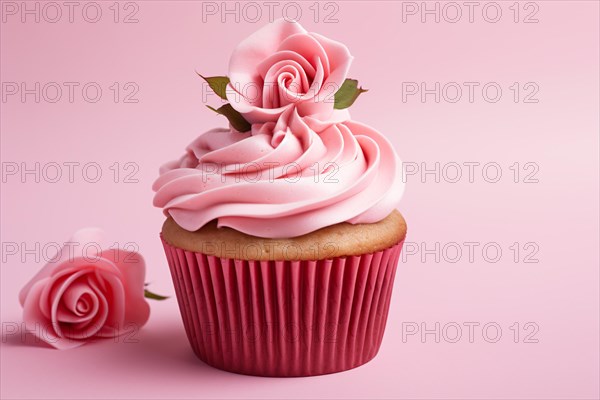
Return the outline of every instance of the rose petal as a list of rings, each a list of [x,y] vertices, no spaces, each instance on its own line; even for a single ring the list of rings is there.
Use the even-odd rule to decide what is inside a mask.
[[[353,56],[350,53],[349,49],[343,44],[316,33],[311,33],[309,34],[318,41],[327,55],[329,63],[328,75],[325,82],[331,84],[339,89],[347,77],[348,72],[353,60]]]
[[[92,319],[80,323],[70,324],[61,324],[61,328],[65,337],[80,340],[87,339],[95,336],[103,329],[109,314],[109,304],[104,295],[98,286],[96,286],[93,279],[88,279],[88,283],[94,291],[99,302],[98,310]]]
[[[297,64],[301,70],[303,70],[308,79],[312,80],[316,72],[315,66],[314,66],[304,57],[296,52],[288,50],[278,50],[278,51],[264,59],[256,68],[263,79],[265,78],[267,73],[273,65],[283,61],[286,62],[293,62]]]
[[[334,110],[334,97],[336,89],[334,85],[330,84],[325,85],[323,82],[325,77],[325,72],[319,60],[317,63],[317,73],[313,82],[307,93],[302,96],[301,101],[297,103],[298,113],[303,117],[308,116],[322,120],[329,120]]]
[[[106,291],[107,287],[99,287],[96,293],[100,301],[99,309],[96,317],[87,321],[81,321],[72,325],[68,325],[63,324],[58,315],[58,311],[61,300],[65,293],[76,280],[87,274],[105,274],[108,276],[113,276],[121,273],[114,263],[99,254],[97,261],[91,262],[83,258],[77,258],[68,261],[56,268],[55,273],[56,282],[48,285],[44,292],[45,296],[41,299],[50,303],[50,318],[53,323],[57,336],[81,339],[93,336],[97,332],[101,329],[106,317],[104,314],[108,314],[108,310],[102,308],[106,302],[103,298],[102,290]],[[69,331],[64,331],[62,327],[67,327]],[[94,325],[89,328],[88,325]],[[66,279],[62,280],[65,275]]]
[[[99,337],[114,337],[125,324],[125,302],[124,287],[120,280],[115,276],[107,275],[101,279],[108,280],[103,284],[111,289],[108,291],[103,290],[98,281],[98,277],[90,277],[88,283],[95,292],[100,302],[100,311],[96,320],[89,323],[95,328],[94,334]]]
[[[264,80],[263,95],[263,102],[262,107],[269,108],[275,108],[296,102],[310,89],[310,84],[307,76],[301,65],[294,61],[290,60],[285,60],[273,64],[267,73]],[[282,80],[286,75],[290,79],[287,87]]]
[[[90,287],[87,281],[81,281],[86,278],[84,275],[67,288],[62,298],[57,311],[57,320],[64,323],[79,323],[91,320],[97,314],[99,307],[99,301],[97,295]],[[87,305],[84,311],[79,308],[81,302],[85,302]]]
[[[278,50],[284,50],[294,52],[306,59],[316,68],[317,66],[317,62],[322,65],[326,74],[328,75],[330,71],[329,57],[325,50],[319,41],[310,34],[303,33],[305,34],[299,34],[291,35],[281,42]]]
[[[138,328],[146,323],[149,317],[150,311],[149,305],[144,297],[145,262],[140,253],[119,249],[112,249],[103,251],[102,256],[106,258],[117,257],[115,264],[122,274],[123,278],[122,282],[123,284],[125,299],[124,324],[135,324]]]
[[[230,59],[228,76],[233,84],[245,84],[254,83],[258,88],[261,81],[261,77],[256,67],[265,59],[275,53],[278,49],[282,41],[289,36],[299,33],[307,33],[299,23],[287,21],[284,19],[279,19],[267,25],[254,33],[241,42],[234,50]],[[257,99],[253,106],[259,103],[260,99]]]
[[[50,292],[46,299],[42,299],[50,303],[51,318],[50,319],[55,326],[54,326],[57,336],[62,337],[67,337],[66,332],[63,332],[61,321],[58,316],[58,309],[63,295],[69,288],[73,282],[89,272],[89,270],[83,269],[66,276],[66,279],[55,284],[51,283],[47,285],[44,291],[45,293]],[[49,291],[48,288],[52,288]]]
[[[19,300],[22,306],[32,285],[36,282],[53,274],[54,270],[60,266],[65,262],[81,256],[85,244],[90,243],[98,244],[98,246],[93,245],[85,247],[86,252],[86,256],[92,257],[96,253],[96,249],[101,247],[104,242],[102,229],[94,228],[84,228],[74,233],[70,240],[65,243],[69,244],[61,248],[57,255],[56,255],[22,288],[19,294]]]
[[[58,349],[65,349],[77,347],[85,342],[72,340],[58,336],[55,331],[52,322],[42,314],[38,305],[40,300],[41,294],[46,284],[48,284],[48,278],[44,278],[34,283],[29,289],[23,305],[23,320],[25,325],[25,329],[30,332],[39,339]]]

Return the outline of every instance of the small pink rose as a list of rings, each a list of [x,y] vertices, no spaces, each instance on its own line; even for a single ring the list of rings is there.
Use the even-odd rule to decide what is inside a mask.
[[[332,119],[341,120],[350,118],[347,110],[334,110],[334,95],[345,81],[353,57],[345,45],[315,33],[309,33],[298,23],[279,19],[259,30],[240,43],[231,56],[228,75],[230,80],[227,92],[227,98],[233,108],[243,115],[246,120],[251,123],[275,122],[287,108],[296,107],[301,117],[308,116],[324,121]]]
[[[144,325],[149,318],[150,308],[144,297],[145,262],[138,252],[119,249],[102,249],[102,231],[94,228],[87,228],[76,232],[71,240],[67,242],[54,259],[43,267],[25,286],[18,296],[24,310],[23,317],[26,328],[39,338],[58,349],[72,348],[82,345],[88,340],[98,338],[113,338]]]

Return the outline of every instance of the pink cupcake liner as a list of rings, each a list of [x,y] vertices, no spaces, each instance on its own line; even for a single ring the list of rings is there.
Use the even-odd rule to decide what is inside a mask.
[[[236,373],[265,376],[310,376],[338,372],[357,367],[371,360],[380,348],[387,319],[396,269],[403,241],[385,250],[369,254],[316,261],[249,261],[211,256],[174,247],[162,239],[169,264],[186,333],[194,352],[201,360],[214,367]]]

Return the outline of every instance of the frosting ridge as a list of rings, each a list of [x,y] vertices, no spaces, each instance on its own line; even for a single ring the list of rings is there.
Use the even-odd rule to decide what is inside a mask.
[[[254,124],[250,133],[242,133],[229,129],[213,129],[200,136],[188,146],[186,154],[178,160],[164,165],[153,187],[155,192],[154,205],[162,208],[184,229],[195,231],[214,219],[218,219],[218,226],[226,226],[254,236],[275,238],[294,237],[340,222],[361,223],[373,223],[385,218],[398,204],[404,188],[401,176],[401,163],[392,146],[384,136],[369,126],[353,121],[330,124],[318,133],[292,108],[285,112],[277,123]]]

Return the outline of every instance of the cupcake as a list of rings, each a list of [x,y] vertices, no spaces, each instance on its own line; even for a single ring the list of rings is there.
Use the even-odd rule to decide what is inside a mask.
[[[260,29],[238,45],[231,56],[228,75],[203,79],[224,100],[219,108],[210,108],[228,119],[229,127],[209,130],[194,139],[180,159],[164,164],[154,185],[154,205],[163,209],[166,217],[161,234],[187,336],[196,355],[210,366],[237,373],[266,376],[310,376],[344,371],[366,363],[378,354],[387,318],[397,264],[406,232],[406,223],[397,209],[404,187],[401,175],[401,162],[389,141],[377,130],[351,119],[348,109],[364,90],[347,75],[353,57],[343,44],[305,30],[299,23],[279,20]]]

